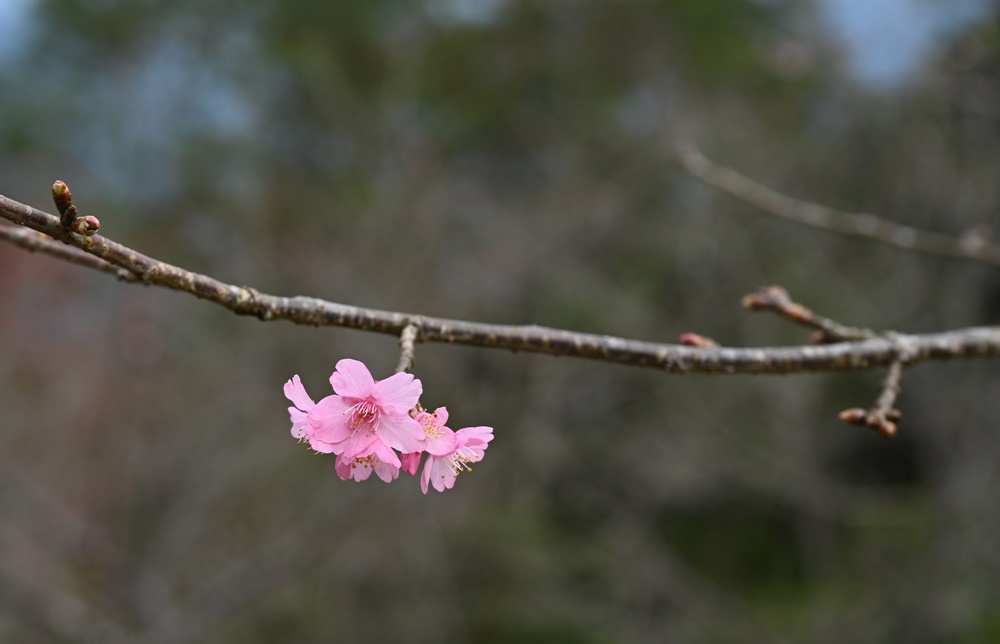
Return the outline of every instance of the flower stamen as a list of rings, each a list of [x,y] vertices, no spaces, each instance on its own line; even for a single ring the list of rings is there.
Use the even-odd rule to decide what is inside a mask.
[[[380,423],[381,410],[378,404],[370,400],[365,400],[357,403],[343,412],[343,414],[350,414],[348,425],[352,432],[356,432],[366,427],[372,432],[376,431]]]
[[[446,431],[437,414],[424,414],[418,417],[417,419],[424,429],[425,435],[432,438],[439,438],[445,435]]]

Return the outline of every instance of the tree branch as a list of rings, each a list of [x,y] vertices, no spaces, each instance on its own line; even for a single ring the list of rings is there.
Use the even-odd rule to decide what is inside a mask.
[[[133,282],[138,281],[137,277],[128,271],[78,249],[56,241],[46,235],[24,227],[18,227],[10,225],[5,222],[0,224],[0,238],[20,247],[32,252],[40,252],[82,266],[114,275],[120,279]]]
[[[266,321],[282,319],[311,326],[336,326],[399,336],[409,324],[418,327],[423,342],[441,342],[581,358],[658,369],[674,373],[746,373],[779,374],[809,371],[860,370],[892,364],[904,350],[911,365],[920,361],[995,356],[1000,355],[1000,327],[981,327],[918,335],[897,334],[829,345],[758,348],[705,348],[649,342],[535,326],[495,325],[349,306],[309,297],[283,297],[259,293],[253,288],[236,286],[162,262],[99,235],[86,236],[65,230],[57,217],[0,195],[0,216],[53,237],[131,273],[140,282],[178,290],[215,303],[241,315],[252,315]]]
[[[677,150],[680,160],[689,173],[702,181],[760,209],[768,214],[796,223],[848,236],[874,241],[910,251],[975,261],[1000,267],[1000,245],[990,243],[985,227],[976,227],[959,237],[946,235],[897,224],[870,214],[845,212],[790,197],[769,188],[734,170],[711,161],[692,145],[679,143]]]

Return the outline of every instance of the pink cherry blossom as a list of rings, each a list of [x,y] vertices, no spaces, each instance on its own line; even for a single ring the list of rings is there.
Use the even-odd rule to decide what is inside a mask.
[[[486,448],[493,437],[493,428],[483,426],[464,428],[454,432],[441,424],[440,429],[454,437],[455,445],[454,449],[448,453],[439,455],[428,454],[421,477],[421,486],[423,493],[427,493],[429,483],[440,492],[452,488],[458,475],[464,470],[471,470],[470,463],[481,461]]]
[[[344,359],[338,362],[330,380],[336,395],[325,398],[315,405],[308,415],[315,439],[331,446],[331,451],[347,460],[375,452],[367,450],[377,443],[391,449],[378,451],[386,456],[385,462],[397,468],[402,465],[392,448],[406,453],[419,452],[424,449],[425,433],[421,424],[409,416],[409,410],[414,408],[422,392],[422,384],[410,374],[398,373],[382,381],[375,381],[365,365],[357,360]]]
[[[391,458],[395,458],[395,453],[389,448],[380,442],[375,442],[363,453],[353,458],[347,458],[342,454],[337,456],[335,467],[339,477],[343,480],[353,479],[358,482],[366,480],[373,472],[385,482],[389,483],[398,477],[400,468],[387,461]]]
[[[423,428],[425,439],[423,449],[430,454],[436,456],[442,456],[454,452],[458,445],[454,432],[445,426],[449,417],[446,407],[439,407],[433,413],[421,412],[417,413],[414,418]]]
[[[292,424],[291,435],[301,441],[306,440],[311,432],[311,427],[308,421],[308,414],[316,405],[306,392],[297,373],[284,386],[284,395],[295,405],[288,408],[290,419]]]
[[[326,399],[321,400],[319,404],[313,402],[306,392],[298,375],[294,375],[292,379],[286,382],[284,386],[284,395],[296,405],[288,408],[292,425],[291,434],[301,442],[308,442],[312,448],[318,452],[325,453],[333,453],[333,446],[319,439],[315,434],[311,413],[318,405],[322,405]]]
[[[448,428],[444,426],[448,419],[448,413],[446,407],[440,407],[432,413],[422,412],[416,413],[413,417],[423,427],[425,435],[424,450],[433,455],[442,456],[454,452],[458,445],[454,432]],[[402,469],[411,475],[415,475],[420,466],[421,452],[401,454]]]

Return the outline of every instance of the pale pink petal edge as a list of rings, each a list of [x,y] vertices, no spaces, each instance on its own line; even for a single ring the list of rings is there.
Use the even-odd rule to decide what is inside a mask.
[[[351,359],[342,359],[337,363],[335,372],[330,377],[331,386],[338,395],[353,398],[366,398],[371,395],[375,381],[369,370],[362,362]]]
[[[298,407],[302,411],[308,412],[315,404],[304,388],[299,377],[296,373],[293,378],[287,381],[284,386],[284,395]]]

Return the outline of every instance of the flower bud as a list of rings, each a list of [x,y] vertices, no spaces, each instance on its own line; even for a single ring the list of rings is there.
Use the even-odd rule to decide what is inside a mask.
[[[88,215],[74,220],[71,225],[72,230],[77,233],[88,237],[97,233],[100,227],[100,223],[98,219],[92,215]]]
[[[859,408],[852,408],[842,411],[839,415],[840,420],[850,424],[861,425],[866,424],[868,413],[866,410]]]
[[[679,341],[681,345],[701,348],[712,349],[719,348],[719,344],[710,338],[697,334],[688,332],[690,333],[684,333],[679,336]]]

